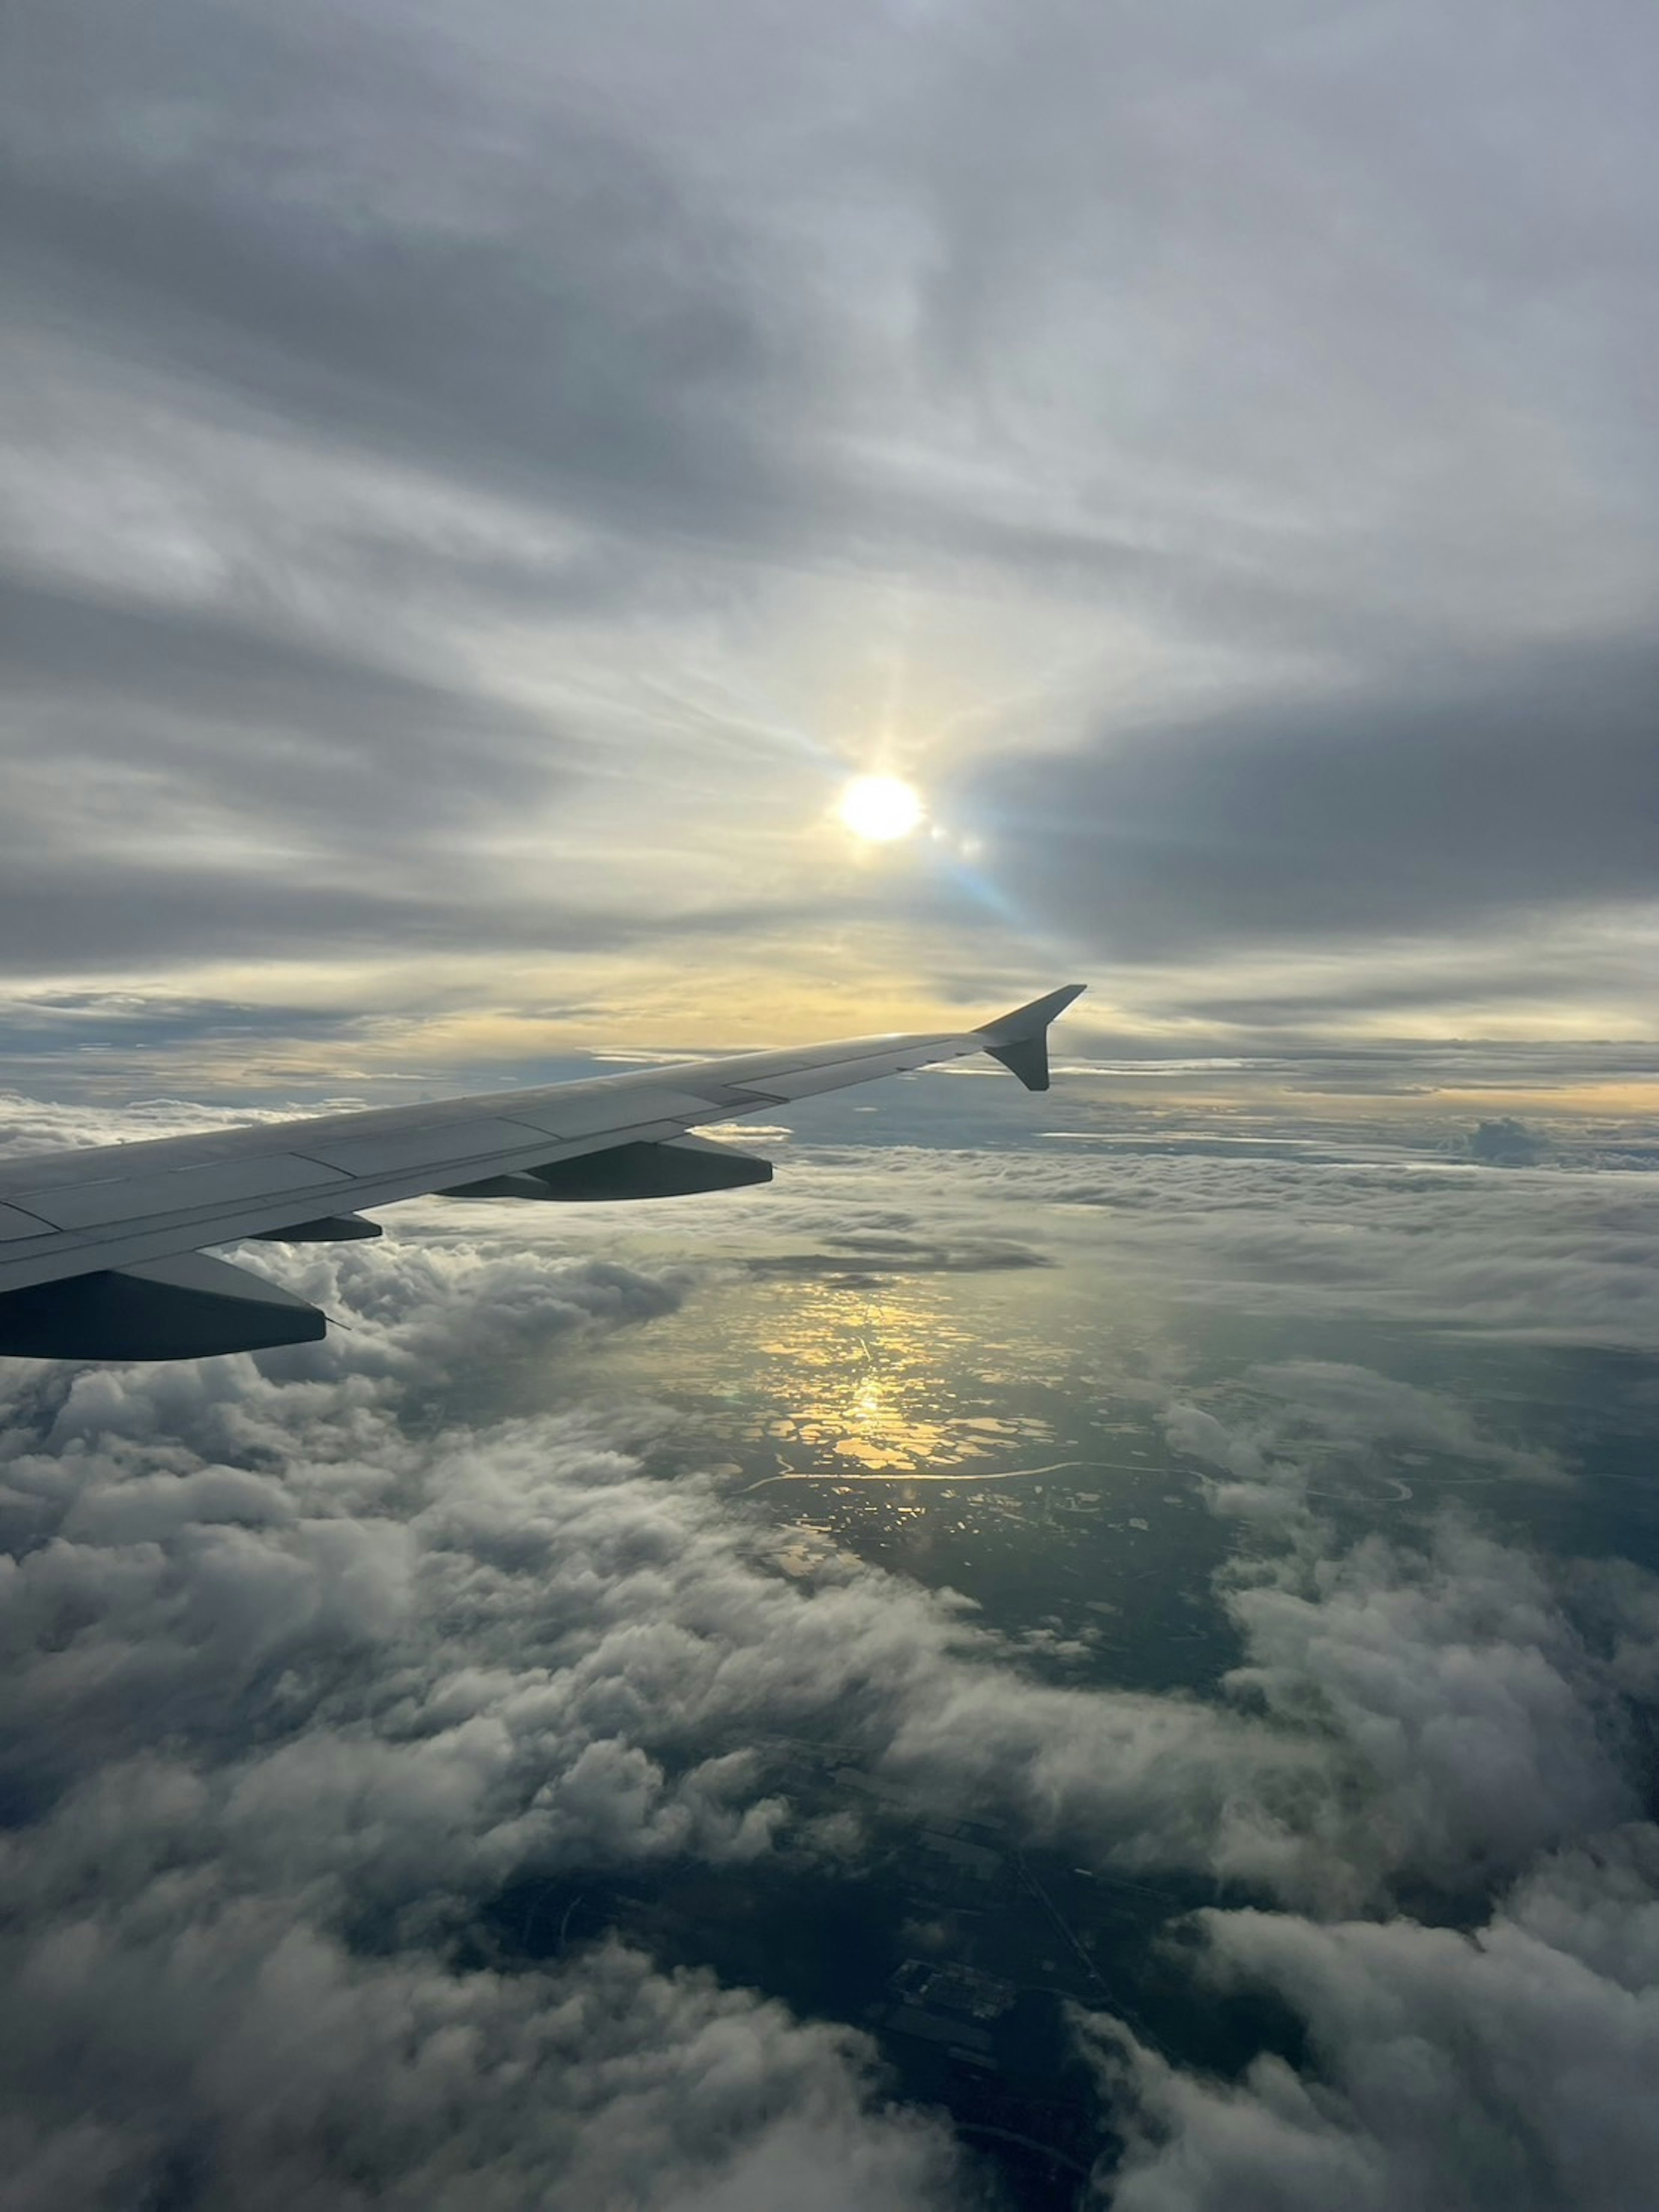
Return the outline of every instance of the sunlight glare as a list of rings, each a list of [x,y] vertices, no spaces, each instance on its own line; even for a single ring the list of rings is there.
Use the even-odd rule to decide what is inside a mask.
[[[911,785],[896,777],[868,775],[853,780],[843,791],[837,807],[840,821],[858,837],[869,842],[893,842],[914,833],[924,818],[924,806],[920,794]]]

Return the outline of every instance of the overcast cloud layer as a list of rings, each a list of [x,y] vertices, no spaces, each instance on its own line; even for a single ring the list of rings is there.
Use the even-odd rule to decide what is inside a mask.
[[[153,995],[152,1036],[191,1033],[182,1006],[283,1007],[325,1072],[330,1009],[383,1013],[386,1063],[464,1006],[466,1051],[511,1062],[557,1038],[709,1042],[978,1000],[1078,963],[1100,981],[1092,1018],[1119,1034],[1251,1036],[1289,1020],[1317,1031],[1623,1037],[1651,1034],[1655,592],[1653,24],[1623,3],[1362,12],[1329,5],[843,7],[821,22],[736,0],[700,10],[323,6],[76,3],[14,15],[5,75],[6,424],[0,601],[10,674],[3,937],[9,988],[39,1005],[91,984]],[[842,776],[876,763],[915,775],[945,835],[871,862],[826,817]]]

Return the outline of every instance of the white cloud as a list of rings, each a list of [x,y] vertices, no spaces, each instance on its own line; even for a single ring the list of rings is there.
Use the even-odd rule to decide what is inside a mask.
[[[781,1847],[793,1816],[752,1747],[769,1734],[830,1729],[918,1810],[962,1804],[1126,1864],[1214,1868],[1301,1895],[1327,1884],[1325,1742],[1188,1699],[1049,1689],[1031,1681],[960,1601],[841,1560],[807,1586],[769,1571],[714,1485],[650,1475],[623,1446],[652,1417],[578,1413],[433,1427],[430,1413],[516,1314],[544,1328],[605,1328],[659,1308],[662,1284],[614,1265],[391,1249],[329,1261],[331,1291],[365,1326],[304,1354],[142,1370],[21,1370],[1,1450],[12,1555],[5,1609],[15,1782],[38,1809],[8,1838],[3,1875],[19,1930],[11,1961],[51,2022],[51,2125],[30,2157],[109,2163],[113,2202],[142,2163],[185,2157],[201,2130],[297,2196],[322,2141],[416,2198],[442,2202],[446,2154],[402,2111],[428,2069],[512,2117],[576,1992],[452,1971],[446,1948],[483,1899],[522,1874],[684,1856],[738,1863]],[[896,2202],[934,2169],[925,2135],[872,2116],[844,2038],[805,2028],[783,2034],[785,2133],[732,2136],[769,2175],[830,2118],[848,2147],[823,2186],[878,2203],[891,2160]],[[269,2039],[291,2154],[272,2149],[256,2116],[226,2117],[246,2092],[231,2059]],[[621,2123],[597,2103],[556,2154],[532,2131],[526,2154],[578,2176]],[[290,1997],[341,2021],[325,2086],[280,2011]],[[805,1828],[791,1848],[858,1856],[860,1829]],[[667,2002],[643,1966],[626,1985],[653,2021]],[[371,1962],[349,1949],[366,1921],[390,1948]],[[458,1341],[441,1318],[471,1300],[480,1318]],[[390,2016],[431,2021],[389,2053]],[[690,2152],[660,2187],[701,2188]],[[330,2100],[349,2099],[370,2137],[360,2143]],[[172,2024],[146,2039],[140,2022],[161,2002]],[[829,2087],[788,2055],[811,2049]]]
[[[1333,1807],[1344,1802],[1339,1772],[1352,1791],[1330,1862],[1349,1881],[1386,1888],[1401,1876],[1466,1893],[1522,1868],[1540,1851],[1634,1813],[1626,1698],[1650,1666],[1659,1608],[1653,1579],[1626,1563],[1551,1563],[1483,1532],[1459,1511],[1437,1509],[1425,1536],[1390,1541],[1376,1533],[1342,1545],[1320,1511],[1334,1479],[1382,1443],[1418,1443],[1522,1479],[1562,1479],[1550,1458],[1491,1437],[1456,1401],[1359,1368],[1303,1361],[1249,1371],[1255,1414],[1237,1427],[1189,1403],[1172,1407],[1164,1424],[1172,1446],[1215,1472],[1201,1478],[1211,1510],[1246,1522],[1254,1540],[1223,1569],[1218,1587],[1248,1654],[1223,1685],[1239,1701],[1329,1741]]]
[[[656,1484],[580,1417],[410,1441],[398,1424],[444,1344],[442,1288],[471,1289],[504,1323],[524,1307],[592,1328],[659,1306],[657,1286],[623,1270],[474,1262],[453,1253],[424,1268],[390,1254],[341,1271],[340,1294],[377,1317],[311,1374],[282,1379],[243,1359],[166,1370],[27,1372],[3,1440],[14,1550],[5,1607],[12,1781],[37,1808],[5,1838],[0,1876],[14,1918],[4,1968],[16,2002],[0,2032],[11,2199],[23,2207],[125,2203],[194,2172],[237,2205],[683,2205],[791,2200],[830,2209],[956,2202],[956,2157],[937,2126],[881,2105],[862,2039],[697,1975],[670,1976],[614,1942],[550,1971],[501,1972],[451,1960],[453,1938],[483,1897],[521,1870],[692,1851],[714,1860],[767,1851],[782,1811],[744,1753],[692,1747],[696,1731],[750,1725],[769,1708],[767,1672],[803,1599],[747,1567],[703,1486]],[[385,1931],[369,1953],[356,1947],[367,1917]]]
[[[1304,1161],[1077,1151],[990,1152],[975,1170],[960,1157],[894,1146],[882,1158],[895,1198],[939,1232],[958,1218],[984,1236],[991,1203],[1020,1209],[1025,1231],[1052,1256],[1133,1282],[1141,1297],[1289,1320],[1430,1325],[1485,1337],[1616,1346],[1644,1353],[1659,1335],[1659,1180],[1645,1175],[1534,1170],[1523,1177],[1401,1155],[1379,1139],[1375,1158]],[[1131,1110],[1108,1097],[1083,1117],[1077,1100],[1066,1103],[1069,1127],[1085,1118],[1106,1137]],[[785,1206],[805,1200],[811,1158],[798,1146],[782,1195]],[[1289,1112],[1276,1128],[1297,1126]]]
[[[212,2202],[250,2208],[375,2205],[514,2212],[527,2203],[656,2208],[761,2201],[764,2186],[824,2212],[942,2205],[956,2199],[953,2152],[936,2125],[883,2108],[870,2090],[868,2045],[852,2031],[794,2021],[785,2009],[696,1974],[665,1975],[623,1946],[607,1944],[555,1971],[453,1970],[434,1954],[359,1956],[277,1898],[227,1898],[207,1879],[160,1875],[136,1898],[75,1914],[12,1948],[4,2058],[14,2094],[8,2201],[31,2212],[131,2203],[191,2176]]]
[[[1376,2212],[1408,2204],[1431,2212],[1573,2207],[1573,2212],[1625,2212],[1650,2201],[1659,2150],[1659,2112],[1651,2094],[1659,2044],[1659,1830],[1644,1825],[1615,1830],[1541,1863],[1471,1936],[1408,1921],[1321,1924],[1297,1917],[1252,1912],[1200,1914],[1212,1978],[1222,1985],[1271,1988],[1306,2021],[1312,2066],[1300,2075],[1278,2057],[1260,2057],[1234,2084],[1197,2076],[1170,2065],[1120,2026],[1096,2020],[1084,2030],[1129,2129],[1129,2155],[1110,2197],[1121,2212],[1326,2212],[1336,2202]]]
[[[1212,1910],[1193,1916],[1205,1949],[1182,1956],[1204,1984],[1277,1996],[1304,2026],[1309,2057],[1300,2069],[1263,2051],[1233,2081],[1205,2076],[1104,2014],[1079,2020],[1127,2150],[1105,2189],[1121,2212],[1320,2212],[1338,2201],[1371,2212],[1411,2204],[1434,2212],[1522,2207],[1528,2212],[1621,2212],[1648,2197],[1659,2134],[1646,2084],[1659,2057],[1659,1829],[1641,1820],[1639,1735],[1659,1650],[1659,1584],[1627,1561],[1544,1560],[1443,1512],[1422,1548],[1373,1536],[1340,1549],[1313,1504],[1322,1458],[1401,1437],[1530,1474],[1529,1455],[1486,1437],[1452,1402],[1357,1370],[1302,1363],[1256,1372],[1256,1422],[1243,1433],[1192,1406],[1173,1409],[1170,1440],[1211,1468],[1212,1508],[1249,1516],[1258,1541],[1222,1578],[1249,1657],[1227,1686],[1292,1728],[1328,1737],[1327,1808],[1346,1802],[1351,1817],[1329,1832],[1331,1885],[1319,1914]],[[1472,1932],[1423,1924],[1389,1900],[1427,1884],[1458,1923],[1477,1922],[1494,1884],[1502,1893]],[[1381,1918],[1328,1918],[1345,1880],[1373,1906]]]
[[[1637,1809],[1625,1772],[1623,1713],[1607,1669],[1590,1654],[1540,1564],[1451,1519],[1437,1523],[1426,1556],[1370,1537],[1339,1557],[1316,1560],[1299,1589],[1273,1579],[1233,1591],[1228,1602],[1246,1638],[1249,1661],[1228,1679],[1234,1692],[1258,1693],[1270,1711],[1305,1725],[1328,1727],[1364,1787],[1349,1860],[1461,1888],[1527,1863],[1537,1851]]]
[[[151,1370],[14,1368],[0,1443],[12,1780],[28,1815],[8,1834],[0,1878],[16,1918],[12,1969],[37,1990],[55,2057],[48,2096],[15,2048],[16,2160],[43,2204],[68,2189],[112,2204],[179,2160],[215,2157],[301,2202],[368,2172],[387,2202],[446,2202],[452,2153],[407,2108],[477,2105],[458,2138],[506,2205],[533,2182],[555,2201],[764,2203],[803,2158],[802,2203],[918,2202],[954,2185],[935,2137],[883,2112],[855,2038],[790,2021],[756,1996],[675,1980],[615,1948],[534,1974],[464,1962],[454,1947],[483,1902],[523,1875],[693,1858],[736,1867],[778,1851],[856,1867],[882,1819],[969,1811],[1107,1869],[1192,1871],[1242,1884],[1290,1909],[1213,1925],[1307,1929],[1314,1945],[1426,1883],[1463,1899],[1632,1814],[1625,1704],[1652,1679],[1659,1605],[1636,1568],[1544,1563],[1452,1522],[1424,1549],[1377,1540],[1340,1548],[1317,1510],[1326,1465],[1404,1442],[1526,1474],[1530,1464],[1449,1400],[1351,1366],[1282,1363],[1249,1376],[1244,1414],[1177,1405],[1170,1437],[1212,1471],[1212,1504],[1254,1516],[1223,1589],[1247,1660],[1216,1698],[1047,1686],[960,1600],[828,1554],[805,1582],[771,1571],[748,1522],[714,1481],[650,1471],[668,1414],[630,1402],[500,1414],[537,1362],[672,1311],[693,1275],[455,1228],[449,1240],[268,1258],[356,1326],[299,1352]],[[1370,2121],[1265,2061],[1241,2093],[1191,2081],[1132,2050],[1124,2079],[1157,2123],[1129,2185],[1160,2189],[1182,2130],[1246,2178],[1255,2154],[1368,2186]],[[758,1745],[817,1732],[850,1747],[893,1792],[891,1814],[801,1820]],[[772,2051],[720,2148],[667,2108],[722,2036]],[[1635,1906],[1630,1874],[1577,1904],[1553,1876],[1506,1905],[1547,1948],[1554,1915],[1601,1929],[1594,1971],[1607,1973]],[[951,1217],[924,1179],[903,1212],[860,1200],[862,1228],[925,1256],[958,1249]],[[570,2075],[568,2020],[615,2006],[614,2053],[574,2111],[546,2082]],[[660,2083],[642,2126],[662,2150],[654,2198],[612,2163],[641,2069]],[[294,1990],[339,2024],[337,2075],[325,2086],[285,2021]],[[283,2121],[240,2110],[250,2055],[268,2038]],[[1324,1997],[1237,1950],[1317,2026]],[[168,2002],[167,2033],[141,2037],[143,1990]],[[811,1197],[781,1228],[791,1241],[813,1224]],[[518,2117],[539,2081],[543,2120]]]

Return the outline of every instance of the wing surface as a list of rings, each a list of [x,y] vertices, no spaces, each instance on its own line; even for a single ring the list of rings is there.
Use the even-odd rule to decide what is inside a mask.
[[[630,1197],[764,1179],[766,1163],[748,1162],[749,1173],[696,1165],[700,1149],[686,1131],[981,1050],[993,1054],[1032,1089],[1047,1088],[1046,1025],[1083,988],[1071,985],[971,1031],[871,1037],[695,1061],[566,1084],[100,1147],[27,1155],[0,1161],[0,1352],[87,1358],[161,1358],[316,1338],[325,1325],[314,1309],[227,1262],[199,1257],[204,1248],[252,1238],[297,1242],[379,1233],[357,1212],[436,1191],[477,1196]],[[211,1328],[204,1318],[225,1297],[240,1310]],[[608,1167],[577,1170],[575,1162],[611,1153]],[[88,1350],[94,1343],[147,1348]]]

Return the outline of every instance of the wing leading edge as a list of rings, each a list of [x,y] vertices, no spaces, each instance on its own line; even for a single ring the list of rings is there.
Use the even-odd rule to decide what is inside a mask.
[[[247,1239],[301,1243],[374,1237],[380,1232],[357,1211],[418,1195],[587,1201],[681,1194],[769,1181],[770,1164],[687,1133],[691,1129],[983,1050],[1033,1091],[1048,1087],[1047,1026],[1085,988],[1073,984],[969,1031],[863,1038],[770,1053],[732,1055],[560,1085],[0,1160],[0,1355],[123,1360],[185,1358],[317,1340],[325,1333],[325,1316],[303,1300],[202,1249]]]

